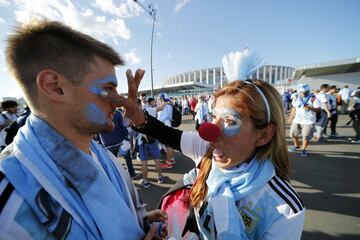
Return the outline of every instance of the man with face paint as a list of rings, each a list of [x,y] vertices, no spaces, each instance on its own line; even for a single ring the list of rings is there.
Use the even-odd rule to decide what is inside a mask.
[[[58,22],[40,20],[17,26],[13,34],[9,35],[7,40],[6,57],[8,67],[23,90],[32,111],[25,124],[19,131],[13,142],[0,155],[0,195],[1,199],[0,210],[0,237],[6,239],[151,239],[156,235],[162,235],[157,231],[161,225],[152,222],[165,220],[166,216],[159,210],[147,213],[127,172],[112,154],[92,140],[95,133],[112,131],[114,128],[113,115],[116,108],[106,96],[115,92],[118,84],[114,66],[123,65],[123,61],[113,49],[91,37],[75,30]],[[144,71],[139,71],[138,75],[143,75]]]

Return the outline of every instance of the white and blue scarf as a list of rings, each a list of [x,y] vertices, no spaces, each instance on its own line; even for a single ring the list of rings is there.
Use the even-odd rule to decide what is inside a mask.
[[[31,207],[34,212],[50,233],[54,231],[53,222],[61,223],[61,216],[64,211],[68,212],[72,218],[72,222],[69,228],[71,239],[143,239],[145,235],[142,226],[142,219],[138,218],[137,212],[139,207],[130,197],[134,192],[134,188],[128,185],[120,167],[110,158],[107,151],[94,142],[91,142],[91,150],[96,156],[104,171],[94,161],[91,156],[82,152],[40,118],[30,115],[26,125],[20,129],[13,143],[13,150],[15,158],[4,159],[1,163],[1,169],[17,191]],[[44,192],[57,202],[50,207],[55,215],[55,221],[49,222],[47,215],[38,203],[41,196],[40,192]],[[70,231],[77,231],[73,235]]]
[[[206,182],[208,187],[208,202],[207,211],[213,213],[217,236],[220,239],[247,239],[245,231],[245,227],[240,216],[239,211],[236,206],[236,201],[240,200],[264,186],[275,174],[275,169],[270,159],[259,161],[255,157],[248,163],[244,163],[230,170],[219,169],[214,161],[209,176]]]

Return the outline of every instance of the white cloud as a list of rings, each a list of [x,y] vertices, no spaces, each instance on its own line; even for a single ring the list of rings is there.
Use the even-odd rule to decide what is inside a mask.
[[[117,5],[112,1],[114,0],[96,0],[95,6],[100,8],[104,13],[109,13],[116,16],[121,18],[125,18],[134,16],[138,16],[142,10],[133,0],[127,0],[126,3],[121,3]]]
[[[0,24],[5,24],[6,23],[4,19],[0,18]]]
[[[172,57],[168,52],[166,56],[167,59],[171,59]]]
[[[141,60],[140,59],[136,54],[136,49],[131,49],[130,52],[124,54],[124,57],[125,61],[131,64],[139,64]]]
[[[162,33],[160,32],[156,32],[156,35],[160,37],[162,37]]]
[[[192,0],[177,0],[176,6],[175,7],[175,11],[176,13],[180,12],[185,5],[191,1]]]
[[[9,6],[10,4],[10,2],[6,0],[0,0],[0,6]]]
[[[70,0],[50,0],[46,1],[40,0],[15,0],[15,5],[16,9],[15,13],[17,21],[22,22],[28,21],[30,18],[39,17],[63,22],[83,32],[100,39],[108,38],[115,39],[118,37],[129,40],[131,36],[131,32],[127,27],[123,19],[117,18],[107,19],[107,17],[95,15],[93,10],[89,8],[78,7]]]

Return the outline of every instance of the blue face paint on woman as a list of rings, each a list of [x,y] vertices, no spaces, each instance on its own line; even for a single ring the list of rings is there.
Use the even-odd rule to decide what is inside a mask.
[[[230,108],[226,108],[218,109],[214,108],[214,115],[221,118],[223,120],[222,123],[223,132],[225,136],[230,136],[228,137],[234,136],[240,132],[241,122],[241,120],[240,113]]]
[[[117,79],[115,75],[113,75],[106,77],[107,78],[97,80],[93,82],[93,83],[90,87],[90,91],[95,94],[98,95],[107,95],[107,91],[103,87],[104,84],[112,84],[116,87],[118,84],[118,83]]]

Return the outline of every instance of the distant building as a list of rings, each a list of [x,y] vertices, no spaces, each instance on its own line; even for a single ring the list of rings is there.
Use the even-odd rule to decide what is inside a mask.
[[[306,65],[295,68],[295,73],[293,79],[295,83],[308,83],[312,89],[318,89],[320,85],[326,83],[330,85],[335,85],[339,88],[342,88],[346,85],[348,85],[350,89],[355,89],[360,86],[360,57],[346,59],[328,62]]]
[[[202,69],[181,73],[164,80],[162,87],[156,87],[153,89],[154,95],[158,95],[161,92],[165,92],[172,96],[195,94],[207,94],[212,92],[216,89],[221,88],[227,81],[227,80],[222,67],[216,67],[214,68]],[[250,79],[260,79],[270,83],[276,87],[284,88],[284,86],[289,86],[291,83],[291,79],[295,70],[293,67],[272,65],[264,65],[258,69],[249,76]],[[145,92],[150,97],[150,89],[140,89],[139,93]]]

